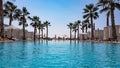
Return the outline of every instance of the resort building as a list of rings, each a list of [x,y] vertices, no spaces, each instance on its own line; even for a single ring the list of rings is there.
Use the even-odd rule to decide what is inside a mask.
[[[99,30],[94,30],[94,38],[97,40],[103,40],[103,39],[104,35],[103,37],[104,33],[104,30],[100,30],[98,29]],[[91,37],[91,32],[86,32],[88,33],[84,34],[84,39],[85,39],[89,40]],[[82,36],[82,35],[81,34],[81,36]]]
[[[23,36],[23,30],[18,28],[14,26],[12,26],[4,25],[5,32],[5,36],[9,37],[7,38],[12,38],[10,37],[17,39],[18,40],[22,40]],[[32,40],[33,38],[33,32],[29,32],[26,30],[25,29],[26,37],[27,40]]]
[[[110,26],[106,27],[104,27],[104,40],[110,40],[112,37],[112,27]],[[116,28],[117,40],[120,41],[120,25],[117,25],[115,26]]]
[[[89,34],[87,33],[80,33],[80,40],[88,40],[89,38]]]
[[[104,30],[102,30],[96,29],[98,30],[94,30],[94,38],[97,40],[103,40],[103,39],[104,35],[103,37],[104,33]]]
[[[33,40],[34,36],[33,38],[34,34],[33,32],[27,32],[26,35],[27,40]]]

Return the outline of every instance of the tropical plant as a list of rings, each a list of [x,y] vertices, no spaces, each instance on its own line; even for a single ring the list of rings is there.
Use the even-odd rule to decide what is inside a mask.
[[[41,25],[41,21],[38,21],[37,27],[39,32],[39,38],[40,40],[40,35]]]
[[[89,19],[87,19],[83,21],[82,24],[84,24],[85,30],[86,34],[89,27],[90,29],[90,26]]]
[[[107,11],[107,15],[110,15],[111,16],[111,20],[112,32],[112,39],[113,41],[117,40],[116,30],[115,25],[115,17],[114,13],[115,9],[116,9],[120,10],[120,7],[119,0],[99,0],[98,5],[100,6],[104,6],[106,7],[102,7],[104,8],[100,11],[103,12]]]
[[[3,0],[0,0],[0,35],[3,39],[4,37],[4,27],[3,14]]]
[[[76,34],[78,35],[77,38],[79,41],[79,28],[81,21],[79,20],[77,21],[76,22],[78,32],[77,30],[78,33]]]
[[[81,27],[82,33],[84,33],[85,23],[83,21]],[[82,34],[82,40],[84,40],[84,34]]]
[[[45,20],[44,25],[46,28],[46,39],[48,39],[48,26],[52,26],[50,24],[50,22],[46,21]]]
[[[41,24],[41,30],[42,36],[41,34],[42,38],[43,40],[43,32],[45,25],[43,24]]]
[[[67,25],[70,30],[70,41],[72,38],[72,33],[73,23],[70,23]]]
[[[20,9],[18,10],[17,10],[19,14],[17,15],[21,15],[19,17],[19,25],[22,25],[23,29],[23,40],[26,40],[25,31],[25,27],[29,26],[28,25],[27,22],[26,18],[27,19],[29,14],[31,14],[27,11],[26,7],[23,7],[21,11]]]
[[[28,18],[33,22],[30,24],[34,29],[34,40],[36,40],[36,36],[38,23],[39,21],[39,17],[35,16],[31,17],[29,16]]]
[[[72,28],[74,32],[74,39],[76,39],[76,33],[78,29],[77,25],[78,26],[76,21],[73,25],[73,28]]]
[[[17,8],[17,6],[12,3],[13,2],[7,1],[4,5],[4,16],[9,18],[9,25],[12,25],[12,21],[16,19],[17,19],[15,15],[15,12]]]
[[[95,4],[88,4],[90,5],[86,5],[86,6],[83,10],[85,11],[83,12],[84,14],[83,18],[86,19],[90,19],[91,29],[91,39],[94,39],[94,30],[93,23],[93,19],[97,19],[99,16],[98,15],[98,11],[97,13],[98,7],[96,6],[93,5]]]

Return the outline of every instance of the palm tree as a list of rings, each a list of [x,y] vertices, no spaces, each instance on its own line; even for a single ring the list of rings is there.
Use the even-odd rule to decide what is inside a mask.
[[[100,6],[104,6],[105,4],[105,7],[100,11],[103,12],[107,11],[107,15],[110,15],[111,17],[111,22],[112,30],[112,34],[113,40],[112,38],[113,41],[117,40],[116,30],[115,25],[115,18],[114,14],[115,8],[119,10],[120,10],[120,7],[119,0],[99,0],[98,4],[100,4]],[[108,14],[108,12],[109,12],[109,13]]]
[[[39,33],[39,41],[40,39],[40,35],[41,25],[41,21],[39,21],[37,25],[37,26]]]
[[[39,21],[39,17],[36,16],[30,17],[31,16],[27,17],[33,22],[30,24],[33,28],[34,26],[34,40],[36,40],[36,36],[38,23]]]
[[[50,24],[50,22],[46,21],[45,20],[44,25],[46,28],[46,39],[48,39],[48,26],[52,26]]]
[[[76,22],[77,27],[78,31],[78,33],[77,36],[78,34],[77,38],[79,41],[79,28],[81,21],[79,20],[77,21]]]
[[[84,33],[85,23],[84,25],[83,21],[81,26],[83,27],[81,27],[82,33]],[[82,34],[82,40],[84,40],[84,34]]]
[[[23,40],[26,40],[25,31],[25,27],[28,26],[26,18],[28,18],[29,13],[30,14],[27,10],[26,7],[23,7],[21,11],[20,9],[18,13],[20,13],[19,16],[20,14],[19,19],[19,25],[22,25],[23,29]]]
[[[76,39],[76,33],[78,29],[77,27],[77,23],[76,22],[73,24],[73,28],[72,28],[74,32],[74,39]]]
[[[15,12],[17,8],[18,7],[11,2],[7,1],[4,5],[5,9],[4,10],[4,16],[9,18],[9,25],[12,25],[12,21],[15,19],[18,19],[14,16],[15,14]]]
[[[43,24],[41,24],[41,28],[42,36],[41,34],[42,38],[43,40],[43,32],[45,25]]]
[[[90,21],[91,25],[91,39],[94,39],[94,32],[93,23],[93,19],[97,19],[99,17],[98,14],[97,9],[98,11],[98,7],[96,7],[92,4],[88,4],[90,5],[86,5],[86,7],[84,9],[84,14],[83,18],[90,19],[91,23]]]
[[[90,26],[89,19],[87,19],[83,21],[82,24],[84,24],[85,30],[86,34],[89,27],[90,29]]]
[[[71,41],[72,33],[73,23],[70,23],[67,25],[70,30],[70,39]]]
[[[3,39],[4,37],[4,27],[3,14],[3,0],[0,0],[0,35]]]

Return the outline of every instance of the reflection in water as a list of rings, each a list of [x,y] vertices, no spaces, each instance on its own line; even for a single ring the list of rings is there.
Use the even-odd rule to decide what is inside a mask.
[[[41,40],[39,41],[30,41],[6,43],[0,43],[0,68],[2,67],[5,68],[11,67],[12,68],[35,68],[39,67],[54,68],[79,68],[77,67],[86,68],[98,68],[111,67],[115,67],[119,66],[120,68],[120,46],[116,44],[112,44],[98,43],[90,42],[66,41],[55,41],[57,42],[45,40]]]
[[[44,40],[46,41],[46,45],[48,45],[48,40]]]
[[[27,59],[27,54],[26,49],[27,45],[26,47],[26,42],[24,41],[20,43],[22,44],[19,48],[20,53],[19,51],[18,56],[17,58],[23,59]]]

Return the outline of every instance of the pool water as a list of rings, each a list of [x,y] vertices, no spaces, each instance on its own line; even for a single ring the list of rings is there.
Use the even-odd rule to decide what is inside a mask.
[[[5,42],[0,42],[0,68],[120,68],[120,44],[104,43],[85,42],[71,41],[35,41],[37,42],[31,41],[23,41],[19,42],[11,42],[3,43]]]

